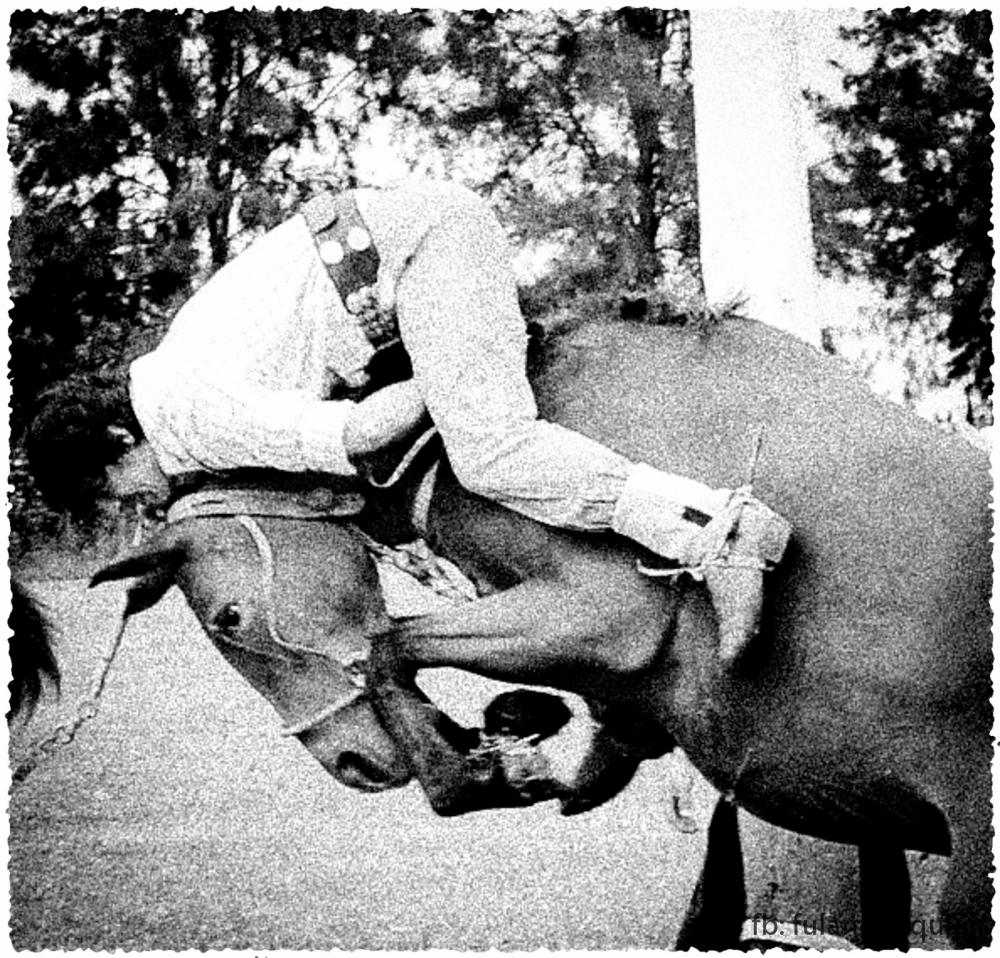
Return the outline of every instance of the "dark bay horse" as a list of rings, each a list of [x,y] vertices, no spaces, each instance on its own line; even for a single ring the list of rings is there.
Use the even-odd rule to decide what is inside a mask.
[[[752,468],[755,494],[794,523],[794,540],[780,568],[770,575],[763,631],[732,666],[719,666],[714,615],[702,587],[686,580],[650,580],[636,569],[636,551],[610,536],[585,536],[548,529],[465,492],[443,467],[430,503],[431,543],[481,585],[502,591],[464,608],[388,626],[370,558],[347,526],[277,522],[262,525],[274,545],[273,607],[262,597],[260,552],[231,520],[195,520],[179,524],[100,576],[177,581],[218,646],[274,702],[334,775],[355,787],[390,787],[405,782],[408,761],[429,790],[446,788],[450,749],[445,726],[431,708],[379,696],[379,712],[405,747],[405,756],[377,726],[366,703],[329,701],[344,690],[342,635],[356,652],[376,633],[385,638],[383,665],[456,666],[501,679],[561,687],[599,703],[627,705],[675,738],[714,786],[756,815],[782,827],[850,844],[877,843],[952,854],[941,910],[953,941],[960,947],[988,943],[992,924],[990,776],[991,565],[988,461],[970,447],[875,397],[838,363],[778,332],[749,321],[729,320],[711,330],[613,325],[585,327],[563,341],[535,379],[542,414],[596,437],[634,459],[720,487],[747,482],[758,436],[761,450]],[[275,654],[274,622],[296,638]],[[281,672],[295,674],[304,693]]]
[[[352,531],[340,523],[298,518],[207,515],[167,525],[143,545],[96,574],[91,585],[132,576],[139,578],[130,588],[126,617],[151,607],[176,583],[214,645],[255,690],[270,702],[284,722],[283,734],[294,735],[336,780],[349,787],[371,792],[400,787],[412,779],[409,763],[377,719],[364,695],[364,680],[355,667],[369,650],[369,636],[389,623],[374,563]]]
[[[755,494],[794,523],[793,546],[771,580],[763,632],[732,669],[719,667],[712,613],[701,589],[688,582],[654,593],[626,547],[546,530],[464,495],[446,481],[430,511],[434,545],[474,577],[512,588],[463,610],[401,623],[390,637],[398,655],[419,667],[454,665],[496,678],[553,685],[607,702],[632,703],[673,734],[692,761],[720,791],[771,823],[833,841],[914,848],[953,856],[941,912],[955,944],[989,941],[991,888],[991,638],[990,475],[986,456],[876,397],[837,363],[784,335],[749,321],[728,321],[708,333],[673,328],[589,327],[567,340],[537,383],[542,414],[605,441],[627,456],[717,486],[737,486],[747,480],[755,435],[764,439],[754,471]],[[619,675],[608,672],[614,660],[603,651],[609,633],[617,644]],[[550,644],[575,665],[551,667]],[[647,636],[660,633],[667,641],[651,648]]]

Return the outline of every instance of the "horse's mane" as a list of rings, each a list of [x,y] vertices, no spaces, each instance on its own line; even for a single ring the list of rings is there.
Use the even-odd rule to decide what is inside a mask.
[[[737,300],[713,307],[702,299],[682,298],[673,294],[656,290],[644,293],[602,292],[581,294],[569,304],[536,316],[528,323],[529,339],[528,368],[529,376],[534,377],[559,350],[568,338],[584,327],[626,322],[686,329],[707,340],[725,320],[740,316],[741,301]]]

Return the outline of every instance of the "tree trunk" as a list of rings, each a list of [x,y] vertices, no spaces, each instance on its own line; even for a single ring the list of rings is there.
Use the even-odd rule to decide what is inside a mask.
[[[784,11],[693,10],[691,14],[692,48],[702,272],[708,301],[716,305],[738,297],[747,299],[746,313],[818,345],[819,331],[814,303],[814,262],[805,153],[801,127],[803,104],[797,57],[796,13]]]

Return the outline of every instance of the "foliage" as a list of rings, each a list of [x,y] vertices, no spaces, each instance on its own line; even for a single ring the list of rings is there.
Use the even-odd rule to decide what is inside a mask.
[[[608,287],[648,289],[658,284],[667,272],[685,269],[693,276],[697,262],[693,119],[687,15],[677,11],[624,8],[594,13],[470,11],[447,16],[437,54],[423,68],[441,93],[425,101],[421,121],[435,131],[436,143],[455,155],[471,142],[478,147],[480,179],[506,211],[517,238],[525,247],[552,246],[559,250],[546,282],[533,289],[530,306],[540,311],[575,294]]]
[[[991,394],[991,339],[993,282],[990,202],[992,174],[992,85],[991,14],[985,11],[868,11],[861,26],[843,33],[872,54],[871,64],[861,72],[845,74],[843,84],[851,100],[843,106],[813,95],[820,120],[833,128],[841,139],[831,169],[814,177],[814,213],[821,225],[820,263],[829,272],[868,275],[901,301],[893,320],[923,329],[930,323],[951,352],[949,372],[953,379],[969,378],[969,421],[990,418],[985,406]]]
[[[11,229],[14,431],[19,431],[32,396],[78,369],[118,368],[157,339],[180,301],[255,231],[273,224],[305,191],[320,183],[343,186],[353,182],[349,148],[379,103],[381,93],[396,86],[423,25],[421,16],[325,10],[308,13],[241,11],[202,12],[83,10],[67,13],[16,12],[11,19],[10,66],[48,92],[29,105],[13,104],[9,140],[19,202]],[[294,160],[307,143],[327,148],[323,176],[303,177]]]
[[[695,263],[693,131],[685,17],[675,12],[628,8],[600,13],[369,13],[359,10],[186,12],[97,9],[63,13],[19,11],[11,19],[10,66],[45,92],[27,104],[13,103],[9,141],[18,198],[11,230],[13,429],[18,435],[38,393],[82,368],[122,375],[129,359],[155,344],[177,307],[206,276],[304,196],[322,186],[341,187],[355,183],[354,151],[375,119],[387,117],[421,148],[430,146],[456,168],[457,175],[480,186],[505,207],[522,244],[549,245],[559,265],[532,298],[538,310],[580,288],[654,286],[668,267]]]

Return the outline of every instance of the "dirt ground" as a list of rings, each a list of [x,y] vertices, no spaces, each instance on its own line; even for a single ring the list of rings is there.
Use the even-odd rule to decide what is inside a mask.
[[[645,766],[630,790],[602,809],[575,819],[562,819],[553,804],[445,820],[433,816],[416,787],[375,796],[353,793],[333,782],[299,745],[278,736],[278,716],[216,654],[175,590],[159,606],[131,623],[97,717],[13,793],[9,808],[10,939],[16,949],[170,950],[489,949],[609,949],[670,947],[688,900],[704,853],[705,832],[684,836],[670,826],[670,761]],[[13,736],[15,757],[28,739],[73,713],[115,631],[124,594],[117,584],[91,591],[74,581],[37,586],[63,630],[59,654],[65,673],[62,699]],[[468,719],[494,692],[487,684],[452,673],[438,677],[442,689],[457,681]],[[713,794],[699,782],[694,805],[705,825]]]

